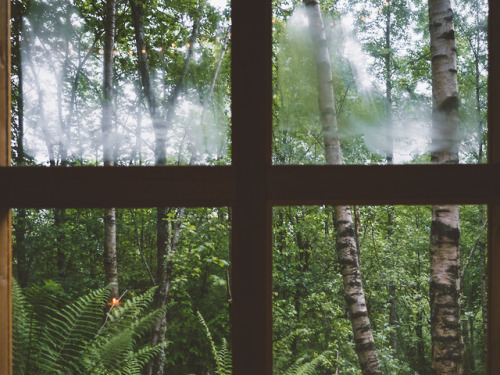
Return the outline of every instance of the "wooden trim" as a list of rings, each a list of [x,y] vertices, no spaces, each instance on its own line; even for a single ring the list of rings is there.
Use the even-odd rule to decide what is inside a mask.
[[[89,208],[115,206],[120,207],[183,206],[230,206],[236,202],[237,184],[253,184],[255,188],[264,189],[262,199],[273,205],[374,204],[430,204],[434,203],[465,204],[500,204],[500,164],[474,165],[405,165],[383,166],[265,166],[257,170],[257,164],[252,161],[250,167],[244,165],[240,170],[254,168],[255,178],[248,182],[239,182],[238,178],[250,177],[250,171],[238,177],[235,166],[219,167],[85,167],[65,168],[9,167],[0,168],[0,180],[10,182],[0,185],[0,206],[22,208],[62,207]],[[436,188],[444,175],[452,189],[446,190]],[[351,181],[347,184],[339,184],[338,181]],[[394,175],[398,176],[397,182],[392,181]]]
[[[12,327],[11,280],[12,275],[11,246],[11,218],[9,209],[0,209],[0,302],[0,367],[0,373],[8,375],[12,374]]]
[[[12,374],[12,329],[11,280],[12,275],[11,254],[11,221],[10,210],[4,208],[0,210],[0,373],[8,375]],[[0,167],[4,167],[10,165],[10,1],[6,0],[0,0]],[[1,180],[4,186],[6,180]]]
[[[0,181],[9,181],[9,184],[0,184],[0,206],[22,208],[61,207],[90,208],[105,207],[128,207],[187,206],[227,206],[233,204],[235,197],[236,175],[234,167],[193,167],[82,167],[66,168],[14,167],[0,168]]]
[[[9,22],[10,0],[0,0],[0,167],[0,207],[0,279],[0,374],[12,374],[10,213],[7,207],[104,207],[111,204],[119,207],[225,205],[233,205],[233,303],[232,336],[235,374],[272,374],[272,287],[271,244],[272,204],[332,204],[345,203],[372,204],[473,203],[489,203],[490,226],[489,237],[489,373],[493,374],[500,366],[500,358],[497,354],[500,343],[500,259],[500,219],[499,184],[500,146],[500,128],[494,125],[494,119],[498,119],[499,86],[498,81],[500,25],[490,21],[489,130],[489,161],[494,164],[486,166],[300,166],[271,166],[271,1],[233,0],[232,61],[233,167],[117,168],[10,168],[10,102],[10,69]],[[433,188],[432,181],[445,173],[456,190],[443,192]],[[499,3],[490,0],[490,20],[494,20],[499,13]],[[112,188],[113,194],[104,195],[103,184]],[[335,181],[352,181],[346,188]],[[396,174],[399,180],[397,186],[392,179]]]
[[[271,1],[253,1],[237,0],[232,2],[232,116],[233,123],[232,134],[232,161],[237,171],[237,192],[236,201],[233,207],[232,236],[232,286],[233,292],[232,315],[232,334],[233,370],[234,374],[263,375],[272,375],[272,245],[271,239],[272,221],[272,211],[267,201],[266,181],[267,169],[271,164],[272,89],[271,64],[271,39],[272,41]]]
[[[10,1],[6,0],[0,0],[0,166],[6,166],[10,165],[10,97],[11,93],[10,84],[10,64],[11,60],[10,45]]]
[[[500,225],[497,224],[500,222],[500,205],[488,205],[488,260],[488,293],[488,336],[487,341],[488,355],[487,364],[488,374],[497,374],[500,367],[500,292],[499,294],[500,286]]]
[[[497,202],[488,206],[488,216],[489,220],[488,227],[488,331],[487,346],[488,350],[487,369],[489,374],[499,373],[500,365],[500,253],[500,206]],[[488,163],[500,163],[500,130],[499,126],[500,112],[500,29],[500,23],[496,22],[500,13],[500,5],[498,1],[489,1],[488,45],[489,49],[488,98]]]
[[[500,164],[493,165],[431,165],[353,166],[274,166],[268,170],[268,182],[269,198],[273,205],[317,205],[356,204],[360,205],[411,204],[455,204],[500,203]],[[447,184],[453,188],[447,189],[439,188],[445,175]]]

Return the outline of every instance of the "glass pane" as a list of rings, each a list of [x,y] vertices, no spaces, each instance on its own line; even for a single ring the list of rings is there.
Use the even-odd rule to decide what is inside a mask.
[[[274,164],[353,164],[464,163],[484,163],[486,159],[487,95],[488,62],[487,57],[487,23],[488,5],[486,0],[456,0],[451,2],[453,9],[442,13],[431,11],[434,18],[431,23],[440,26],[430,29],[428,2],[409,0],[369,1],[320,1],[319,7],[294,1],[275,0],[273,18],[273,58]]]
[[[228,208],[117,209],[114,213],[103,209],[13,209],[13,312],[14,374],[84,373],[95,374],[124,374],[133,369],[140,372],[153,356],[161,356],[154,369],[162,365],[168,374],[204,374],[231,368],[231,331],[230,327],[231,291],[230,239],[231,217]]]
[[[273,214],[274,356],[274,374],[288,374],[296,366],[315,374],[361,374],[361,363],[373,371],[377,363],[381,374],[431,374],[431,365],[457,366],[448,358],[462,358],[464,373],[486,374],[487,270],[487,235],[486,208],[481,206],[350,206],[323,207],[276,207]],[[432,363],[432,342],[436,359]]]
[[[227,0],[209,0],[197,2],[157,2],[155,6],[145,2],[134,2],[57,0],[53,1],[38,0],[28,2],[12,1],[12,135],[13,163],[17,165],[64,166],[99,165],[175,165],[198,164],[212,165],[229,164],[230,102],[230,9]],[[114,24],[105,10],[115,4]]]

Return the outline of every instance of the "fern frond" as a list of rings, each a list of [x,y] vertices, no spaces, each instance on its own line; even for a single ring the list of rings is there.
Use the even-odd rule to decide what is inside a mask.
[[[40,373],[39,359],[42,352],[42,343],[45,336],[45,324],[53,313],[54,309],[61,305],[62,301],[61,296],[54,292],[54,287],[55,283],[46,282],[44,286],[37,285],[22,290],[16,282],[13,286],[13,296],[15,309],[17,303],[17,310],[14,314],[14,325],[25,332],[23,334],[14,332],[15,336],[14,339],[18,346],[22,346],[22,348],[16,347],[14,353],[14,366],[16,374],[25,374]],[[22,340],[20,334],[25,335],[23,344],[18,340]]]
[[[220,362],[221,368],[219,369],[220,373],[220,375],[232,375],[232,354],[229,346],[226,340],[227,339],[223,339],[222,345],[220,350],[219,351]]]
[[[199,311],[197,311],[197,315],[200,322],[204,328],[207,338],[209,341],[216,365],[215,373],[218,375],[232,375],[232,357],[230,349],[225,339],[224,339],[220,350],[218,350],[214,342],[210,331],[203,317]]]
[[[136,318],[149,308],[153,300],[155,292],[157,288],[156,286],[149,289],[145,292],[139,295],[133,297],[125,301],[123,305],[118,308],[113,309],[109,314],[110,321],[115,322],[115,327],[121,319],[123,321],[128,321],[132,320]]]
[[[219,368],[219,364],[218,359],[219,358],[216,346],[213,340],[211,333],[205,320],[199,311],[197,311],[197,315],[199,320],[203,327],[204,327],[206,336],[210,344],[211,349],[214,359],[216,362],[216,367]]]
[[[292,343],[299,337],[307,334],[307,329],[298,329],[274,344],[275,356],[274,370],[273,372],[277,374],[288,375],[314,375],[317,368],[324,361],[325,357],[331,353],[330,351],[326,351],[321,354],[310,361],[306,361],[306,358],[300,358],[290,365],[292,355],[291,348]]]
[[[21,375],[25,375],[26,363],[29,359],[28,355],[28,351],[31,325],[28,316],[28,304],[16,280],[12,279],[12,321],[13,331],[12,335],[13,345],[13,365],[14,373]]]
[[[106,368],[112,368],[126,363],[127,357],[130,353],[133,353],[134,348],[138,339],[142,338],[145,334],[151,330],[153,326],[163,314],[164,309],[157,309],[143,317],[130,322],[127,328],[117,331],[114,328],[109,330],[116,333],[109,334],[98,349],[98,354],[96,361],[101,364]]]
[[[79,373],[81,369],[81,356],[85,349],[88,342],[92,341],[95,337],[102,319],[102,313],[109,294],[109,288],[99,289],[79,298],[78,300],[67,306],[62,311],[56,310],[52,311],[53,315],[48,317],[44,333],[41,344],[41,354],[39,360],[41,368],[48,372],[63,373],[70,371],[74,373]]]
[[[288,335],[274,343],[274,372],[279,373],[281,369],[288,367],[290,365],[292,354],[291,347],[293,342],[299,337],[306,334],[308,330],[302,329],[297,329]],[[290,371],[291,367],[287,370]]]
[[[140,351],[140,355],[136,356],[138,341],[148,333],[165,312],[165,308],[153,310],[146,315],[142,317],[143,312],[152,301],[152,293],[149,291],[143,295],[135,297],[125,302],[123,306],[115,309],[112,313],[108,314],[109,321],[100,329],[98,339],[90,343],[86,351],[85,366],[88,374],[110,374],[115,373],[115,369],[119,369],[118,375],[128,373],[133,374],[140,373],[142,369],[149,360],[143,361],[142,356],[153,352],[148,358],[162,350],[161,346],[155,348],[150,350]]]
[[[326,355],[330,353],[331,352],[326,351],[312,360],[312,361],[306,363],[297,368],[294,374],[295,375],[314,375],[317,367],[320,365],[325,358]]]

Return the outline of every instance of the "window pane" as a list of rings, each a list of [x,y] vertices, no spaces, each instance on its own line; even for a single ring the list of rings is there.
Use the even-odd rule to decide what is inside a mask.
[[[433,24],[445,25],[432,31],[437,35],[433,46],[436,77],[432,80],[431,47],[428,2],[399,0],[354,2],[350,1],[320,2],[320,9],[297,2],[275,0],[273,22],[274,136],[273,163],[278,164],[394,164],[446,162],[481,163],[486,162],[486,85],[488,74],[487,49],[487,21],[488,5],[486,0],[469,1],[461,0],[452,1],[453,13],[443,16],[445,20],[454,18],[454,22],[434,20]],[[439,35],[451,35],[455,38],[439,38]],[[448,45],[439,45],[444,39]]]
[[[462,356],[464,372],[486,374],[486,345],[485,341],[487,314],[486,274],[487,250],[486,208],[482,206],[446,206],[436,207],[426,206],[363,206],[323,207],[276,207],[273,214],[274,356],[274,374],[283,374],[294,366],[309,366],[314,374],[361,374],[359,352],[368,358],[369,350],[375,350],[382,374],[431,374],[431,335],[436,337],[437,349],[443,326],[446,330],[445,348],[463,348]],[[435,218],[444,216],[444,210],[459,213],[458,231],[442,225]],[[463,276],[456,280],[447,279],[449,287],[445,287],[438,281],[441,274],[448,276],[451,271]],[[459,242],[460,255],[455,259],[450,256],[453,242]],[[444,322],[438,314],[433,315],[433,309],[439,313],[445,312]],[[459,294],[454,294],[452,286],[460,286]],[[369,346],[368,331],[375,345]],[[447,267],[438,262],[446,259]],[[454,336],[454,332],[461,335],[461,339]],[[362,325],[365,318],[369,324]],[[432,328],[433,318],[437,323]]]
[[[36,0],[28,6],[21,2],[12,2],[12,140],[14,165],[148,165],[229,164],[230,102],[230,11],[226,0],[211,0],[199,2],[171,2],[150,6],[131,6],[137,2],[116,2],[114,30],[111,16],[106,15],[106,7],[116,1]],[[115,35],[114,40],[108,40],[107,35]]]
[[[148,361],[146,354],[152,344],[164,341],[164,358],[161,362],[169,374],[211,373],[224,366],[230,370],[231,360],[230,349],[231,271],[229,247],[230,215],[228,208],[116,209],[114,221],[105,209],[13,209],[13,279],[14,374],[52,373],[63,367],[62,372],[97,374],[125,373],[127,368],[143,368]],[[114,252],[106,244],[116,240],[116,252],[114,264],[106,254]],[[109,281],[118,283],[116,291],[109,285]],[[166,325],[156,328],[162,317]],[[161,352],[163,347],[156,347],[155,352]],[[214,348],[219,356],[214,359]]]

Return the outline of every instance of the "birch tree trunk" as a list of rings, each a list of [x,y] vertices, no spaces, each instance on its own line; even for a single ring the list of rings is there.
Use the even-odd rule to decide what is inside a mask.
[[[336,246],[342,274],[346,301],[352,326],[356,350],[363,374],[382,374],[371,329],[362,283],[359,263],[357,257],[357,250],[354,224],[349,206],[335,206],[334,211],[334,223],[337,233],[337,239]],[[309,25],[314,51],[314,56],[317,68],[319,109],[325,148],[326,164],[342,164],[342,155],[338,131],[331,66],[324,26],[319,4],[319,0],[303,0],[306,6]]]
[[[432,373],[461,375],[463,371],[462,355],[463,347],[460,320],[460,240],[459,207],[455,205],[433,205],[432,210],[430,261],[430,295],[432,354]],[[453,12],[450,0],[429,0],[429,25],[431,42],[433,104],[433,151],[430,159],[436,163],[458,163],[458,145],[456,139],[456,134],[458,123],[458,92]]]
[[[115,27],[115,0],[107,0],[104,24],[105,24],[103,78],[102,120],[103,150],[103,158],[104,166],[110,166],[114,165],[113,158],[112,100],[113,74],[113,51]],[[104,267],[106,283],[111,285],[110,299],[115,298],[119,298],[118,285],[118,275],[116,249],[116,212],[115,208],[106,208],[104,216],[105,233],[104,234]]]

